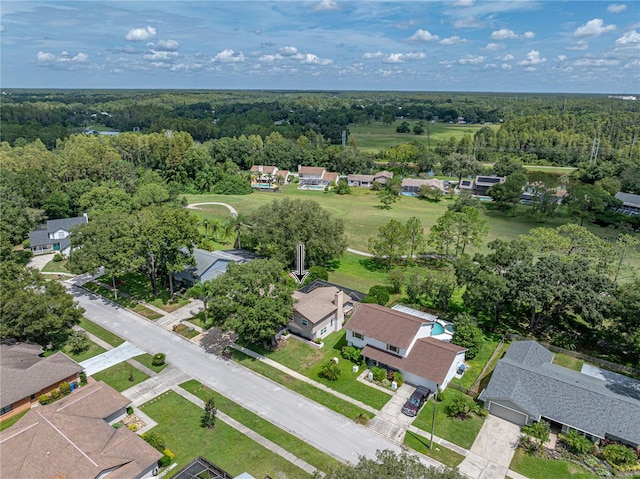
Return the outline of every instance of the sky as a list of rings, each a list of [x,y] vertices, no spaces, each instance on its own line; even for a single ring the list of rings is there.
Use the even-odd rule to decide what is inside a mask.
[[[0,9],[0,88],[232,89],[534,92],[640,94],[640,1],[536,1],[532,0],[366,1],[319,0],[309,1],[216,1],[50,1],[46,2],[1,0]]]

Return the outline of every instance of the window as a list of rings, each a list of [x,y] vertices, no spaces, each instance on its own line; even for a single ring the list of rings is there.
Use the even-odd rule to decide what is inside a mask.
[[[399,348],[390,344],[387,344],[387,350],[394,353],[399,354]]]
[[[327,327],[326,326],[322,328],[319,333],[319,336],[323,336],[325,335],[327,331]]]
[[[0,415],[2,415],[6,414],[12,410],[12,405],[7,405],[9,406],[6,406],[1,409],[0,410]]]
[[[363,335],[359,333],[353,332],[353,337],[360,340],[364,340],[364,335]]]
[[[301,325],[304,326],[308,326],[308,320],[304,318],[301,318]]]
[[[32,401],[36,399],[36,395],[34,394],[33,393],[30,397],[31,402]]]

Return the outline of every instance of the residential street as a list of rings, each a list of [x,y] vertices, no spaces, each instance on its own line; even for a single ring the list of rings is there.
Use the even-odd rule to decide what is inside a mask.
[[[77,302],[86,310],[85,315],[88,319],[117,334],[135,346],[151,354],[159,352],[166,353],[168,362],[185,373],[282,428],[289,431],[332,456],[356,464],[359,454],[373,457],[377,449],[391,449],[399,453],[399,445],[343,416],[262,377],[232,362],[207,353],[197,345],[156,325],[152,322],[114,305],[106,300],[67,283],[67,286]],[[430,465],[438,465],[427,458],[422,459]]]

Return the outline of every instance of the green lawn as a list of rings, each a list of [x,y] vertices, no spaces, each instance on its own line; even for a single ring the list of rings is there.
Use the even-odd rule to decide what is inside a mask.
[[[322,471],[327,471],[338,467],[341,463],[298,438],[263,419],[259,416],[214,391],[195,380],[191,380],[179,385],[183,388],[205,401],[210,397],[214,398],[219,411],[224,413],[290,452]]]
[[[268,450],[221,421],[217,421],[215,427],[209,430],[200,426],[200,420],[203,410],[172,391],[169,391],[141,406],[141,410],[159,423],[151,430],[164,438],[168,447],[175,455],[177,466],[169,475],[175,474],[179,469],[198,456],[202,456],[234,476],[247,472],[257,478],[262,478],[267,475],[273,478],[311,478],[308,474],[284,459]]]
[[[204,311],[200,312],[194,316],[188,319],[189,322],[204,329],[206,328],[206,324],[205,320]]]
[[[425,436],[419,435],[407,430],[404,441],[404,445],[436,460],[452,468],[457,467],[463,461],[464,456],[454,451],[434,442],[433,445],[433,449],[430,448],[430,439]]]
[[[465,362],[469,367],[461,379],[454,378],[451,383],[460,385],[468,390],[479,376],[481,372],[499,343],[499,337],[485,334],[485,340],[480,350],[474,358]]]
[[[0,422],[0,431],[2,431],[12,426],[13,425],[30,410],[28,409],[26,410]]]
[[[374,416],[371,413],[318,388],[312,385],[297,379],[283,372],[264,363],[235,350],[232,350],[232,356],[234,360],[240,364],[316,402],[330,409],[351,419],[354,419],[359,416],[363,416],[370,419]]]
[[[42,272],[45,273],[71,273],[66,266],[68,261],[60,261],[58,262],[51,260],[43,267]]]
[[[92,322],[86,318],[82,316],[79,326],[90,333],[98,337],[107,343],[114,347],[116,347],[125,342],[123,339],[98,325]]]
[[[305,343],[292,338],[287,341],[286,347],[272,352],[258,348],[260,353],[304,375],[333,389],[379,410],[390,400],[392,394],[387,394],[360,382],[356,378],[361,372],[353,372],[352,368],[354,364],[350,361],[343,359],[341,355],[341,348],[346,345],[346,331],[342,330],[333,333],[324,338],[324,347],[319,350]],[[329,381],[320,374],[323,366],[334,357],[338,357],[341,374],[337,381]]]
[[[554,364],[577,371],[581,371],[584,361],[580,359],[574,357],[563,353],[556,353],[553,362]]]
[[[446,400],[437,404],[435,426],[435,435],[447,440],[464,448],[469,449],[472,445],[485,419],[472,414],[470,418],[463,421],[449,417],[445,412]],[[413,425],[429,434],[432,428],[433,408],[433,398],[424,407],[413,423]],[[462,392],[449,388],[445,393],[447,398],[452,398],[458,395],[465,396]]]
[[[134,359],[148,368],[158,373],[167,367],[167,362],[160,366],[155,366],[152,364],[153,356],[149,354],[145,353],[145,354],[140,355],[133,358]]]
[[[120,392],[125,390],[149,378],[145,373],[132,366],[125,361],[93,375],[93,378],[97,381],[103,381],[111,386],[115,389]],[[129,380],[132,375],[133,381]]]
[[[507,341],[505,341],[500,348],[498,352],[491,361],[487,369],[483,374],[477,387],[474,391],[481,391],[487,387],[497,363],[504,355],[509,347],[510,343]]]
[[[92,341],[89,340],[89,348],[81,353],[77,354],[72,353],[67,345],[64,345],[61,350],[68,356],[77,362],[81,362],[85,360],[103,353],[107,350]]]
[[[192,329],[191,327],[185,324],[179,324],[175,326],[174,327],[174,332],[175,332],[188,339],[191,339],[200,334],[199,331],[195,330],[195,328]]]
[[[517,449],[509,468],[524,475],[531,479],[547,479],[551,478],[566,479],[593,479],[598,477],[579,465],[562,460],[548,459],[544,459],[526,454],[522,449]]]
[[[153,295],[150,279],[146,276],[135,272],[131,272],[117,277],[117,289],[139,300],[150,304],[167,312],[172,312],[181,307],[188,304],[188,300],[175,295],[173,304],[170,301],[170,292],[160,287],[158,295]],[[112,285],[112,277],[109,275],[105,275],[98,280],[104,284]]]
[[[160,318],[162,315],[132,300],[121,295],[116,299],[113,291],[93,282],[89,282],[82,285],[87,289],[116,303],[121,306],[131,310],[148,319],[153,320]]]

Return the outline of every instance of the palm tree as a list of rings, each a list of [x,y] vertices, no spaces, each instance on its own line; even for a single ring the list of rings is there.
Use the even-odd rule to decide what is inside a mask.
[[[201,222],[205,230],[205,238],[208,238],[208,230],[210,225],[210,221],[206,218],[204,218]]]
[[[229,221],[225,222],[222,226],[222,234],[225,243],[228,242],[229,238],[232,237],[235,230],[236,229],[235,218],[231,218]]]
[[[206,281],[197,283],[188,290],[187,293],[189,297],[201,299],[204,304],[204,308],[205,324],[207,323],[208,317],[207,311],[208,309],[208,302],[213,296],[213,283],[210,280]]]
[[[217,237],[219,232],[220,232],[221,226],[220,221],[217,219],[213,219],[210,224],[211,228],[212,234],[214,241],[217,241]]]

